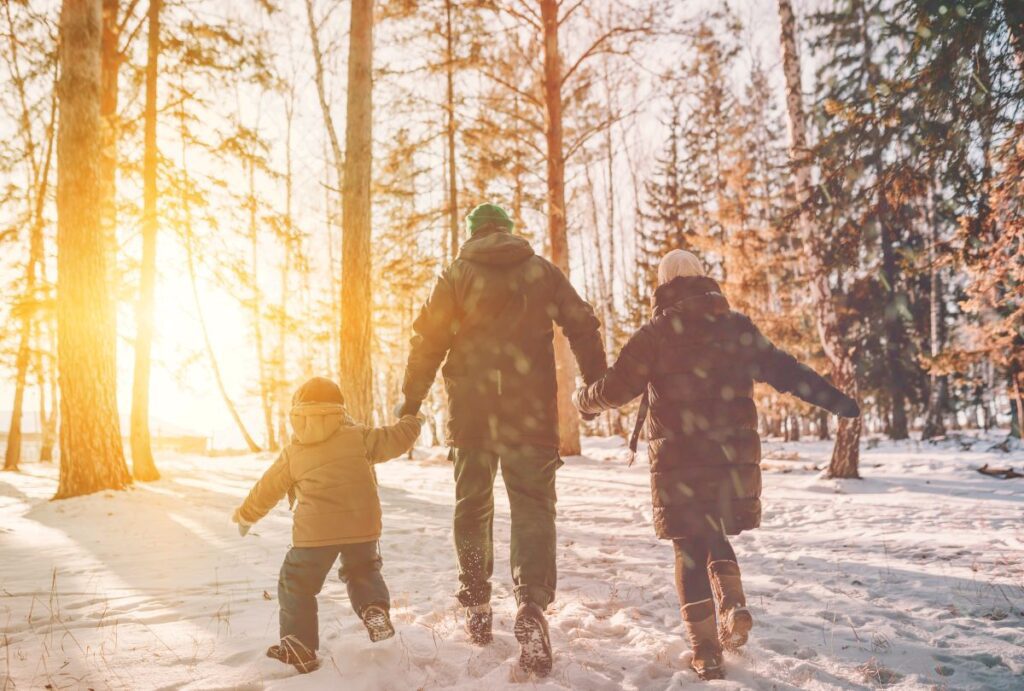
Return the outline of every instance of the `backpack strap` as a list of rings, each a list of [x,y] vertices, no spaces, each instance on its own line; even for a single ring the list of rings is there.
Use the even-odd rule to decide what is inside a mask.
[[[628,467],[630,467],[634,464],[640,435],[647,417],[649,410],[649,387],[645,389],[640,403],[634,427],[629,444],[630,449]]]

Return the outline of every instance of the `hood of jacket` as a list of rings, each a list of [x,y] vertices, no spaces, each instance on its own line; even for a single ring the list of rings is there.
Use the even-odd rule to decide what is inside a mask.
[[[652,309],[654,317],[670,314],[680,314],[690,316],[720,314],[728,312],[730,307],[718,284],[714,279],[704,276],[687,276],[675,278],[657,288],[652,299]]]
[[[534,251],[528,241],[520,236],[514,235],[503,230],[485,230],[479,231],[462,245],[459,254],[459,258],[471,262],[494,266],[511,266],[521,263],[534,256]]]
[[[343,405],[335,403],[305,402],[294,406],[290,412],[290,419],[294,434],[294,442],[301,444],[316,444],[324,441],[336,432],[341,426],[354,424]]]

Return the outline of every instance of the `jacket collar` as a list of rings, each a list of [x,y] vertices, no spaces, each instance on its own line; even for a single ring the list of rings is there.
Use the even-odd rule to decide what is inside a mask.
[[[655,317],[670,311],[687,312],[692,311],[717,313],[727,311],[729,307],[728,302],[722,294],[719,284],[712,278],[704,276],[676,277],[657,288],[652,298],[652,312]]]

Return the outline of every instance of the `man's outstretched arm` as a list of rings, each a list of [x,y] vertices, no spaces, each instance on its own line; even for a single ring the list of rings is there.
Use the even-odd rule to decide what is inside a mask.
[[[623,348],[615,362],[598,380],[576,391],[573,397],[574,402],[582,415],[593,416],[606,410],[621,407],[643,393],[650,379],[651,366],[654,356],[654,345],[647,329],[643,328],[634,334]]]
[[[558,268],[552,267],[557,273],[556,285],[554,295],[554,308],[553,320],[563,331],[569,342],[585,384],[589,384],[598,380],[607,369],[606,355],[600,332],[600,323],[589,303],[581,298],[566,276]]]
[[[400,416],[413,415],[417,413],[435,378],[438,369],[450,348],[458,328],[454,294],[446,271],[439,276],[431,294],[413,324],[414,335],[410,341],[411,347],[402,387],[404,399],[399,411]]]

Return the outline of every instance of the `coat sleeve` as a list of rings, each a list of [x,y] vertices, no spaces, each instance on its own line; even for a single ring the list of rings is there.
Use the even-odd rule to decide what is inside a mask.
[[[607,369],[606,355],[600,333],[600,323],[590,305],[581,298],[566,276],[556,267],[552,266],[556,283],[553,294],[554,302],[553,319],[567,337],[585,383],[590,384],[598,380]]]
[[[856,403],[813,370],[797,361],[795,357],[774,345],[748,318],[742,316],[740,342],[749,349],[750,374],[754,380],[767,383],[781,393],[789,393],[806,402],[837,414],[845,414],[851,407],[856,408]]]
[[[250,525],[254,524],[264,517],[288,492],[294,486],[294,481],[290,473],[286,452],[284,450],[253,487],[241,506],[237,509],[236,514],[241,523]]]
[[[370,428],[365,431],[364,437],[368,459],[372,463],[383,462],[397,457],[411,449],[420,433],[422,419],[413,415],[404,415],[397,424],[376,428]]]
[[[414,335],[411,340],[411,348],[404,377],[402,391],[407,403],[417,406],[423,401],[434,381],[437,370],[451,347],[454,337],[458,330],[457,315],[454,293],[447,270],[438,279],[427,302],[423,305],[413,325]]]
[[[623,348],[615,362],[598,380],[578,390],[574,396],[574,401],[582,414],[595,415],[608,409],[621,407],[643,393],[649,381],[656,348],[654,336],[646,326],[634,334]]]

